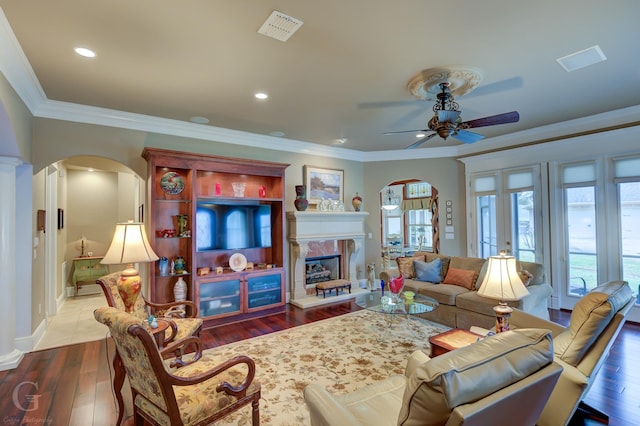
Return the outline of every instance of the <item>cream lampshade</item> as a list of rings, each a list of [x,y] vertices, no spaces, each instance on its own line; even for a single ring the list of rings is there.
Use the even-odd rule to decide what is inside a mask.
[[[117,223],[114,235],[112,242],[105,256],[100,263],[105,264],[128,264],[127,268],[122,273],[117,285],[119,293],[124,303],[127,312],[131,312],[137,298],[141,290],[142,282],[138,272],[134,267],[134,263],[144,263],[158,260],[158,257],[149,244],[143,224],[131,221],[124,223]]]
[[[489,258],[487,271],[478,291],[479,296],[500,300],[499,305],[493,307],[496,317],[496,332],[500,332],[509,330],[509,318],[514,309],[506,305],[505,301],[516,301],[521,299],[529,293],[519,276],[517,271],[516,258],[512,256],[507,256],[505,251],[501,251],[499,256],[493,256]]]

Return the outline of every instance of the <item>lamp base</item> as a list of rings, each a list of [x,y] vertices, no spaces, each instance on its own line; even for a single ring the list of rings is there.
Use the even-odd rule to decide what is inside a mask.
[[[124,303],[126,312],[131,312],[141,290],[142,285],[142,281],[137,270],[132,265],[122,272],[117,284],[118,292]]]
[[[496,315],[496,327],[495,332],[498,333],[510,330],[509,329],[509,319],[513,310],[513,309],[503,302],[500,302],[500,304],[493,307],[493,309]]]

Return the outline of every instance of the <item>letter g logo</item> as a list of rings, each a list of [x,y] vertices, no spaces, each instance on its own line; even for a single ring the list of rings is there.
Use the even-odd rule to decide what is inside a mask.
[[[23,386],[28,385],[32,386],[37,392],[38,388],[37,383],[27,381],[21,383],[17,385],[13,391],[12,396],[12,400],[15,406],[19,409],[26,412],[33,411],[38,409],[38,401],[41,395],[35,394],[26,394],[25,398],[28,403],[28,407],[24,407],[20,402],[19,396],[21,390]]]

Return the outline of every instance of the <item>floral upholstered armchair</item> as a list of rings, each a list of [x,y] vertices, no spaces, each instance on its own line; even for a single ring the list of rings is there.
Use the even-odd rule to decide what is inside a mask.
[[[255,362],[247,356],[238,356],[231,359],[217,359],[215,354],[210,353],[203,356],[199,339],[192,336],[177,340],[167,346],[166,350],[173,352],[184,346],[195,346],[195,353],[190,363],[178,369],[172,368],[165,362],[147,326],[145,321],[118,309],[109,307],[95,309],[94,315],[96,320],[108,326],[119,352],[131,386],[134,411],[134,424],[141,424],[145,421],[154,424],[188,425],[197,424],[209,424],[246,405],[251,404],[252,425],[259,425],[259,402],[261,395],[260,385],[254,381],[255,371]]]
[[[150,302],[140,295],[137,299],[130,314],[142,321],[146,322],[149,314],[153,314],[157,317],[166,317],[171,319],[171,327],[167,328],[164,345],[192,336],[199,336],[202,328],[202,319],[197,318],[198,312],[197,306],[191,301],[174,302],[161,304]],[[96,282],[100,285],[107,300],[109,306],[125,312],[125,306],[117,288],[117,282],[120,276],[120,271],[100,277]],[[124,381],[125,374],[118,350],[116,351],[113,362],[114,370],[113,388],[116,396],[119,408],[118,425],[122,419],[124,412],[124,403],[121,392]],[[173,352],[163,351],[164,357],[176,357],[176,365],[183,365],[181,352]],[[182,313],[191,315],[183,318]]]

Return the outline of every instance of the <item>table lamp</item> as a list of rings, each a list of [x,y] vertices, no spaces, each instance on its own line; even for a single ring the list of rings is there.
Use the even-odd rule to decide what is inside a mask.
[[[130,221],[129,222],[116,224],[116,228],[112,242],[105,256],[100,263],[105,264],[128,264],[127,268],[122,272],[117,284],[118,291],[124,303],[127,312],[131,312],[138,296],[141,290],[142,282],[138,272],[134,267],[134,263],[143,262],[151,262],[159,259],[151,247],[148,241],[143,224]]]
[[[514,309],[506,305],[505,301],[516,301],[521,299],[529,293],[518,275],[516,264],[516,258],[512,256],[507,256],[505,251],[501,251],[499,256],[491,256],[488,261],[488,268],[478,292],[479,296],[501,300],[499,305],[493,307],[496,317],[496,333],[509,330],[509,318]]]

